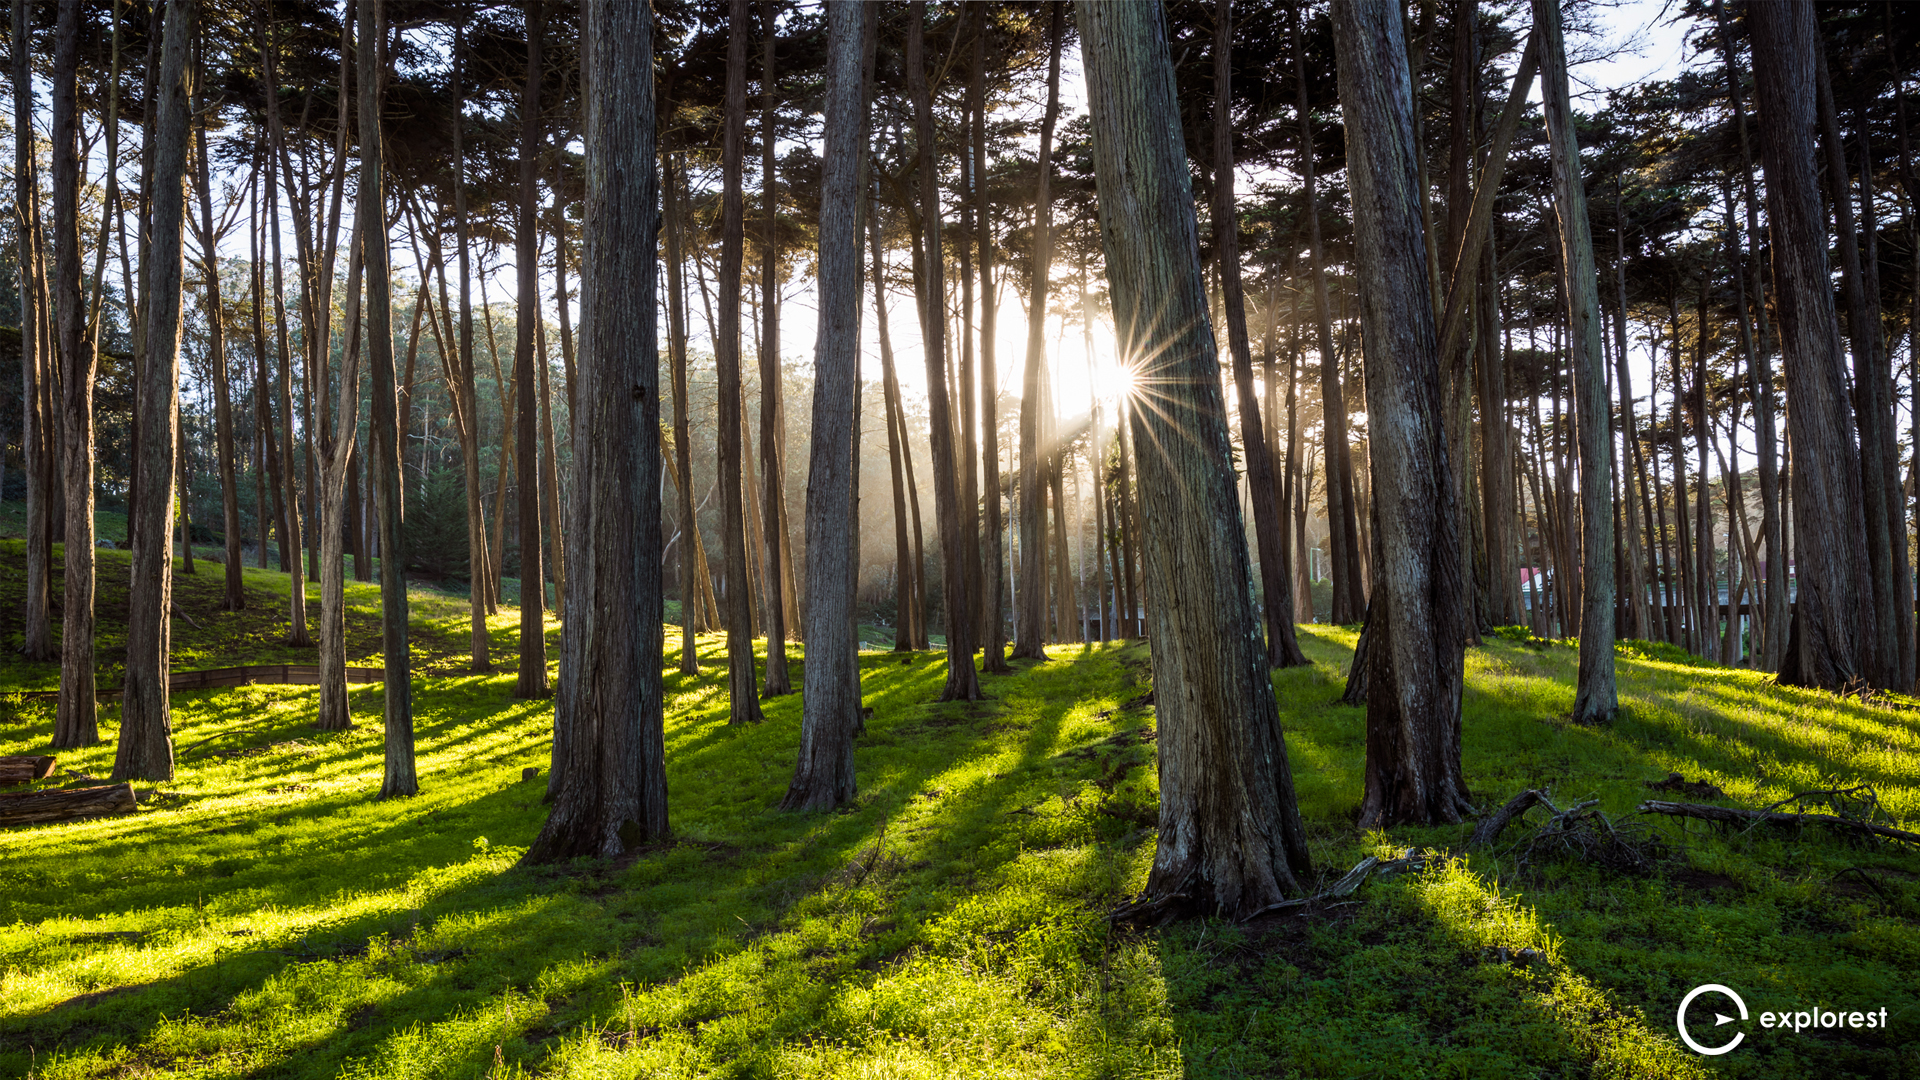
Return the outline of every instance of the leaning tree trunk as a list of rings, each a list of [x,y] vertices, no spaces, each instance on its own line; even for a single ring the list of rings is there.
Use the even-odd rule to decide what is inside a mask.
[[[520,184],[516,241],[519,292],[514,364],[517,458],[516,462],[520,589],[519,661],[515,697],[540,698],[548,695],[544,622],[545,578],[541,546],[541,478],[537,429],[539,411],[534,334],[538,324],[539,286],[537,211],[538,156],[541,148],[542,39],[545,26],[545,9],[541,0],[533,0],[526,12],[527,72],[522,94],[519,175]]]
[[[665,225],[669,331],[675,460],[671,466],[675,480],[682,545],[679,560],[679,587],[682,612],[680,673],[698,675],[697,632],[706,629],[698,573],[704,552],[692,483],[686,318],[682,285],[682,256],[683,214],[679,207],[679,183],[672,157],[668,155],[664,181],[663,204],[666,217]]]
[[[747,0],[730,0],[723,157],[722,249],[719,288],[718,336],[715,346],[717,376],[719,461],[726,582],[725,615],[729,669],[730,723],[759,722],[764,718],[757,699],[752,636],[752,604],[743,498],[740,314],[743,243],[742,185],[748,9]]]
[[[1399,11],[1382,5],[1336,0],[1332,10],[1355,224],[1355,261],[1365,354],[1371,466],[1377,485],[1373,596],[1370,603],[1366,779],[1360,819],[1364,828],[1403,823],[1452,823],[1471,811],[1460,766],[1460,723],[1466,610],[1443,418],[1437,335],[1424,254],[1409,75]]]
[[[613,856],[668,837],[661,668],[663,603],[660,546],[659,378],[656,333],[657,312],[655,122],[651,6],[619,0],[587,0],[581,12],[585,165],[578,412],[573,413],[575,490],[570,501],[573,587],[567,590],[555,724],[570,734],[555,743],[553,808],[524,859],[530,863]]]
[[[1018,483],[1019,551],[1018,603],[1012,657],[1044,660],[1048,609],[1045,463],[1051,451],[1043,443],[1046,423],[1041,414],[1044,397],[1041,387],[1046,365],[1045,327],[1051,257],[1051,200],[1052,144],[1059,111],[1059,70],[1063,34],[1062,5],[1055,3],[1049,33],[1048,98],[1042,126],[1032,230],[1032,270],[1029,289],[1028,332],[1021,405]]]
[[[319,502],[323,523],[321,541],[321,613],[319,655],[319,711],[315,726],[323,730],[343,730],[352,726],[346,669],[345,578],[345,532],[348,521],[346,473],[352,466],[358,425],[361,301],[364,244],[355,243],[350,256],[343,324],[346,332],[339,389],[335,401],[337,415],[322,445]],[[365,222],[356,214],[357,224]]]
[[[1860,524],[1866,520],[1847,387],[1846,363],[1835,312],[1814,145],[1816,50],[1820,47],[1815,10],[1806,0],[1756,5],[1749,10],[1755,57],[1756,106],[1772,236],[1773,266],[1788,398],[1795,406],[1788,413],[1797,595],[1780,675],[1782,683],[1839,690],[1869,677],[1878,667],[1866,544]]]
[[[868,140],[862,71],[865,51],[871,47],[862,3],[840,0],[827,8],[829,41],[820,218],[819,282],[821,294],[805,524],[808,609],[801,743],[794,776],[781,806],[792,810],[825,810],[849,803],[855,792],[853,735],[861,722],[854,605],[857,564],[848,557],[848,523],[854,510],[858,441],[855,437],[858,404],[862,263],[861,224],[862,184]]]
[[[914,630],[918,599],[914,583],[912,547],[908,535],[907,493],[903,473],[910,468],[910,461],[903,464],[905,432],[895,421],[897,388],[887,318],[882,253],[879,234],[877,202],[870,200],[866,223],[873,259],[873,290],[882,365],[883,408],[887,430],[896,550],[896,607],[894,652],[913,652],[919,645]]]
[[[384,678],[384,773],[380,798],[412,796],[419,791],[415,762],[408,636],[408,599],[404,574],[408,549],[402,523],[401,434],[392,343],[389,252],[385,213],[383,144],[380,138],[361,139],[358,218],[363,224],[363,254],[366,278],[367,345],[371,378],[371,462],[379,511]],[[385,0],[362,0],[359,10],[359,130],[371,133],[380,129],[380,88],[385,62]]]
[[[960,482],[946,369],[943,265],[934,122],[924,52],[925,1],[917,0],[910,6],[905,64],[907,88],[914,112],[920,186],[920,208],[930,257],[926,261],[926,361],[936,512],[944,564],[942,579],[947,620],[947,674],[941,700],[979,700],[982,696],[973,657],[974,607],[968,602],[973,586],[961,557],[963,512],[960,506]]]
[[[1551,151],[1554,196],[1567,305],[1569,352],[1573,372],[1580,474],[1581,539],[1583,588],[1577,689],[1572,721],[1585,724],[1611,721],[1618,708],[1614,660],[1616,582],[1615,577],[1611,470],[1611,428],[1605,381],[1605,357],[1593,246],[1570,96],[1558,0],[1532,0],[1545,113]]]
[[[1262,591],[1267,629],[1266,658],[1271,667],[1303,666],[1308,663],[1296,640],[1291,590],[1292,572],[1283,554],[1282,534],[1285,527],[1277,503],[1268,443],[1255,389],[1237,244],[1238,222],[1234,198],[1233,128],[1231,102],[1231,13],[1229,0],[1217,0],[1214,68],[1215,124],[1213,151],[1215,247],[1238,398],[1238,409],[1260,560]]]
[[[60,457],[65,506],[64,589],[60,692],[53,745],[58,748],[85,746],[98,742],[95,690],[95,599],[93,407],[97,354],[87,339],[81,288],[77,74],[79,54],[80,14],[77,5],[59,7],[53,77],[52,156],[54,267],[51,301],[61,409]],[[171,405],[164,412],[168,436],[163,475],[155,488],[170,508],[172,487]],[[162,527],[159,554],[170,570],[169,517]],[[165,725],[164,660],[160,723]],[[165,777],[171,777],[171,754],[167,754]],[[144,590],[135,602],[150,601]],[[122,753],[129,741],[122,735]],[[134,760],[145,769],[144,757]]]
[[[172,780],[174,765],[168,683],[177,422],[176,399],[180,352],[184,192],[189,137],[188,58],[197,12],[197,0],[178,0],[167,7],[157,94],[149,227],[151,234],[144,317],[146,347],[138,372],[138,407],[143,416],[135,484],[140,492],[129,527],[132,548],[122,717],[112,780]],[[76,541],[75,521],[69,516],[68,551]],[[83,526],[91,547],[90,520]]]
[[[1140,358],[1140,375],[1155,392],[1154,408],[1132,410],[1143,496],[1155,510],[1145,518],[1146,580],[1159,718],[1160,838],[1138,915],[1193,910],[1245,917],[1266,908],[1310,879],[1308,852],[1251,597],[1251,571],[1238,504],[1229,432],[1198,256],[1197,226],[1161,5],[1085,2],[1077,8],[1088,84],[1101,231],[1122,354]]]

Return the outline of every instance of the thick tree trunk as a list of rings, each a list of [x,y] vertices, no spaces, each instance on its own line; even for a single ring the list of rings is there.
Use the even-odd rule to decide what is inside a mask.
[[[379,512],[384,673],[384,773],[380,798],[406,797],[417,793],[408,637],[408,598],[404,573],[408,551],[402,520],[401,431],[392,347],[390,274],[385,212],[383,147],[381,138],[361,139],[359,197],[356,218],[361,224],[366,283],[367,345],[370,363],[372,466]],[[359,8],[359,130],[371,132],[380,130],[380,84],[385,65],[385,0],[361,0]]]
[[[50,328],[57,359],[61,417],[60,458],[65,510],[63,621],[60,693],[53,744],[57,748],[85,746],[98,742],[95,693],[95,602],[93,402],[97,355],[86,335],[81,286],[77,76],[81,14],[75,4],[59,7],[52,85],[53,111],[51,133],[54,268],[50,305],[55,322]],[[170,403],[164,414],[168,439],[155,490],[171,506],[173,458]],[[170,574],[169,515],[159,538],[159,554]],[[167,755],[165,777],[171,777],[171,755]],[[144,756],[133,759],[143,769],[149,764]],[[166,724],[163,689],[160,724]],[[129,742],[123,731],[122,754]],[[165,584],[160,585],[163,613]],[[143,591],[136,601],[151,600]]]
[[[1373,563],[1379,570],[1371,603],[1366,780],[1360,820],[1364,828],[1406,823],[1452,823],[1471,811],[1460,766],[1460,728],[1466,610],[1443,418],[1437,332],[1425,272],[1410,86],[1399,11],[1386,6],[1337,0],[1332,8],[1355,222],[1355,251],[1365,355],[1372,470],[1384,495],[1377,507]]]
[[[167,7],[157,94],[150,219],[149,271],[143,298],[146,353],[141,358],[137,407],[143,415],[135,483],[140,493],[129,528],[132,549],[127,624],[127,657],[113,781],[173,779],[174,759],[168,689],[172,571],[172,534],[177,458],[177,391],[181,330],[184,194],[189,138],[188,60],[198,9],[197,0],[178,0]],[[91,495],[82,534],[91,548]],[[70,566],[76,524],[70,516],[68,542]],[[81,376],[78,365],[68,367],[68,379]],[[93,375],[91,355],[84,375]]]
[[[1265,654],[1269,667],[1297,667],[1308,663],[1297,642],[1294,629],[1291,570],[1283,554],[1282,536],[1285,526],[1278,507],[1264,420],[1256,397],[1238,250],[1238,222],[1234,196],[1233,118],[1231,104],[1231,12],[1229,0],[1217,0],[1214,57],[1213,224],[1234,380],[1238,395],[1238,412],[1260,564],[1263,607],[1267,632]]]
[[[809,604],[801,740],[795,773],[781,807],[793,810],[828,810],[850,801],[856,791],[852,738],[861,723],[855,601],[857,558],[849,556],[859,533],[846,534],[856,508],[861,266],[861,214],[868,139],[863,65],[872,39],[863,4],[842,0],[827,8],[829,38],[820,223],[819,281],[821,289],[805,524]]]
[[[514,362],[516,443],[517,521],[521,585],[518,670],[514,696],[521,698],[540,698],[548,695],[544,620],[545,580],[541,543],[541,487],[538,432],[539,411],[534,334],[539,321],[539,285],[537,215],[538,156],[541,150],[542,37],[546,26],[543,0],[533,0],[526,10],[527,72],[520,103],[519,198],[515,256],[518,272],[518,310]]]
[[[1865,540],[1859,524],[1866,520],[1842,348],[1832,299],[1826,237],[1815,165],[1815,69],[1819,40],[1813,4],[1798,0],[1791,3],[1754,5],[1749,11],[1755,54],[1756,101],[1772,235],[1773,265],[1788,397],[1795,404],[1788,417],[1794,463],[1792,474],[1797,591],[1788,649],[1779,676],[1784,683],[1838,690],[1881,671]]]
[[[1585,724],[1610,721],[1618,709],[1614,661],[1616,591],[1612,503],[1611,427],[1605,382],[1605,357],[1593,246],[1568,81],[1557,0],[1533,0],[1545,116],[1551,149],[1554,198],[1566,291],[1569,351],[1574,383],[1578,447],[1582,577],[1578,679],[1572,721]]]
[[[1022,387],[1019,458],[1019,578],[1013,658],[1045,660],[1048,607],[1045,464],[1050,449],[1043,445],[1045,421],[1041,414],[1046,361],[1045,330],[1051,260],[1051,202],[1052,144],[1059,111],[1059,65],[1063,35],[1063,6],[1055,2],[1049,29],[1048,93],[1043,122],[1032,223],[1032,272],[1029,290],[1027,346]]]
[[[943,266],[934,121],[927,77],[924,38],[926,0],[915,0],[910,9],[905,63],[907,90],[914,111],[920,188],[920,212],[930,257],[926,262],[926,360],[936,513],[944,565],[942,580],[946,618],[948,671],[940,700],[979,700],[982,696],[973,659],[974,622],[969,598],[973,587],[960,556],[964,548],[961,534],[964,516],[960,502],[960,481],[946,371]]]
[[[742,414],[740,309],[743,248],[742,176],[744,145],[746,50],[749,15],[747,0],[730,0],[723,162],[722,252],[719,276],[719,316],[715,347],[717,372],[719,461],[726,582],[725,615],[729,669],[730,723],[759,722],[763,717],[757,698],[752,638],[752,604],[748,572],[748,538],[744,516],[741,447],[744,423]]]
[[[30,661],[46,661],[54,655],[50,619],[51,504],[56,497],[52,489],[52,417],[42,406],[51,360],[39,346],[45,330],[38,234],[32,210],[38,199],[32,139],[14,138],[14,192],[16,263],[20,311],[22,431],[21,438],[26,485],[27,527],[23,655]],[[31,79],[28,4],[11,5],[11,67],[15,133],[33,129],[34,96]]]
[[[582,13],[585,182],[581,304],[580,410],[573,414],[576,488],[570,501],[573,587],[567,591],[555,725],[553,808],[524,860],[533,863],[618,855],[669,836],[660,658],[663,646],[660,500],[659,385],[657,348],[655,115],[651,8],[621,0],[586,0]]]
[[[1169,913],[1183,909],[1245,917],[1300,891],[1311,870],[1276,705],[1260,644],[1224,402],[1198,256],[1197,228],[1162,12],[1159,5],[1082,2],[1077,11],[1087,74],[1101,230],[1122,355],[1140,358],[1140,375],[1155,392],[1155,408],[1133,410],[1144,496],[1156,509],[1145,521],[1156,699],[1159,712],[1160,836],[1142,907]]]

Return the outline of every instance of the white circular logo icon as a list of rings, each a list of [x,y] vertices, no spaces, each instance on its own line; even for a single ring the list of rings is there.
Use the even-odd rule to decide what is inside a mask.
[[[1714,1056],[1724,1054],[1739,1046],[1744,1039],[1744,1032],[1736,1032],[1732,1040],[1723,1045],[1716,1047],[1703,1045],[1692,1037],[1687,1028],[1687,1009],[1697,996],[1707,992],[1714,992],[1729,998],[1737,1008],[1741,1022],[1748,1020],[1748,1011],[1744,1002],[1736,992],[1722,984],[1704,984],[1693,989],[1682,999],[1677,1012],[1676,1025],[1682,1041],[1690,1048],[1701,1055]],[[1718,1027],[1734,1022],[1734,1018],[1717,1011],[1714,1015],[1714,1027]]]

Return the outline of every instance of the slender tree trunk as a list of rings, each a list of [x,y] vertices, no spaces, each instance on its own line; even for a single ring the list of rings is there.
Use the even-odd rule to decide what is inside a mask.
[[[778,248],[775,103],[777,89],[775,67],[775,31],[776,5],[774,0],[759,0],[762,29],[761,115],[763,232],[762,238],[760,368],[760,453],[763,484],[763,533],[766,550],[767,618],[767,656],[763,696],[770,698],[793,691],[787,664],[786,644],[789,631],[787,593],[791,583],[784,570],[788,544],[784,519],[783,434],[781,430],[781,376],[779,354]],[[855,240],[857,255],[859,237],[856,231]]]
[[[817,342],[805,526],[809,602],[801,741],[794,777],[781,804],[785,810],[824,810],[846,804],[856,792],[852,737],[860,725],[858,649],[854,609],[857,563],[847,550],[859,533],[846,534],[856,509],[861,264],[861,215],[868,138],[863,65],[873,37],[863,4],[842,0],[827,8],[829,41],[821,197],[819,275],[822,294]]]
[[[998,420],[999,383],[997,369],[998,282],[993,274],[995,243],[985,184],[988,171],[985,92],[986,44],[991,24],[983,17],[978,24],[969,89],[971,108],[972,173],[978,200],[977,212],[980,306],[980,353],[979,386],[983,472],[982,483],[986,506],[984,528],[985,546],[982,559],[984,600],[981,606],[985,627],[982,671],[1001,675],[1012,672],[1006,658],[1007,555],[1003,517]]]
[[[542,40],[545,28],[545,8],[542,0],[533,0],[526,10],[527,74],[522,92],[519,156],[519,198],[516,243],[519,294],[514,363],[515,396],[517,519],[521,584],[518,669],[515,697],[536,698],[548,696],[544,621],[545,581],[541,543],[541,488],[538,433],[539,402],[535,376],[536,354],[533,336],[539,321],[537,208],[538,159],[541,149]]]
[[[1043,120],[1032,229],[1032,271],[1029,291],[1027,344],[1021,404],[1019,462],[1019,527],[1020,569],[1013,658],[1044,660],[1048,609],[1045,462],[1050,450],[1045,446],[1042,385],[1046,366],[1045,331],[1051,260],[1051,202],[1052,144],[1059,111],[1059,64],[1063,35],[1063,5],[1054,3],[1049,29],[1048,96]]]
[[[321,613],[319,643],[319,711],[315,726],[323,730],[343,730],[352,726],[349,692],[346,676],[345,573],[346,477],[357,442],[362,282],[364,267],[364,230],[356,227],[348,274],[342,363],[336,418],[321,417],[322,423],[330,423],[321,454],[321,490],[316,493],[321,507]],[[359,47],[371,49],[378,45],[363,40]],[[320,367],[321,378],[326,378],[326,366]]]
[[[1296,47],[1294,61],[1301,146],[1301,174],[1318,320],[1327,506],[1333,585],[1331,622],[1348,625],[1359,618],[1364,605],[1357,582],[1357,523],[1353,508],[1352,468],[1347,433],[1347,418],[1331,324],[1316,184],[1313,130],[1302,50]],[[1295,42],[1303,41],[1297,8],[1291,12]]]
[[[906,56],[907,92],[914,110],[920,190],[920,209],[929,255],[926,265],[928,307],[925,314],[927,374],[936,513],[944,565],[942,577],[946,615],[948,672],[940,700],[979,700],[982,696],[973,657],[970,591],[973,587],[960,556],[964,549],[961,533],[964,525],[951,404],[947,388],[943,302],[944,284],[935,135],[924,47],[925,0],[915,0],[910,7]],[[1051,146],[1043,141],[1042,157],[1045,161]]]
[[[299,497],[294,474],[292,372],[284,298],[278,183],[276,177],[280,161],[269,162],[267,181],[269,225],[272,239],[273,301],[278,350],[279,448],[284,494],[280,559],[290,575],[289,632],[287,643],[300,648],[314,645],[306,620],[306,577],[300,559],[302,528]],[[272,157],[285,157],[277,152],[284,140],[279,117],[276,67],[277,45],[270,47],[264,67]]]
[[[1131,432],[1134,415],[1137,411],[1129,399],[1122,398],[1119,424],[1122,550],[1125,574],[1125,614],[1121,623],[1128,628],[1128,637],[1140,637],[1145,635],[1144,614],[1139,606],[1142,598],[1137,579],[1139,563],[1137,556],[1139,532],[1139,517],[1136,511],[1133,483],[1134,457]]]
[[[1100,222],[1122,354],[1138,358],[1156,408],[1134,411],[1144,495],[1157,509],[1146,521],[1155,690],[1159,711],[1160,839],[1138,915],[1191,911],[1245,917],[1275,904],[1310,878],[1310,863],[1252,601],[1251,569],[1236,497],[1229,431],[1198,257],[1197,227],[1162,10],[1159,5],[1082,3],[1077,10],[1087,73],[1096,175],[1101,179]]]
[[[907,496],[903,474],[903,455],[906,449],[904,426],[896,422],[898,395],[886,310],[885,283],[876,203],[866,221],[873,261],[874,298],[883,372],[882,378],[894,509],[896,559],[896,603],[894,652],[911,652],[920,645],[914,634],[915,610],[918,599],[915,588],[913,550],[908,538]]]
[[[155,112],[149,258],[151,263],[144,299],[145,350],[139,370],[138,408],[144,414],[138,470],[134,480],[142,492],[129,527],[132,543],[127,631],[127,659],[113,781],[173,779],[174,758],[168,689],[172,571],[172,530],[177,458],[177,390],[181,331],[184,189],[190,135],[188,59],[198,12],[197,0],[176,0],[167,7]],[[73,380],[93,377],[93,355],[84,364],[70,363],[67,370],[69,402],[69,573],[71,581],[73,545],[82,539],[91,550],[91,492],[82,503],[71,498],[71,485],[79,480],[91,487],[91,432],[77,429],[72,413],[75,408]],[[80,342],[77,263],[70,278],[61,272],[63,299],[73,300],[74,346]],[[76,438],[87,461],[80,471],[72,466]],[[62,332],[67,336],[67,309],[62,305]],[[81,511],[87,516],[76,523],[72,514]]]
[[[1595,262],[1560,26],[1560,11],[1556,0],[1533,0],[1545,115],[1552,155],[1554,197],[1566,289],[1569,351],[1575,389],[1580,477],[1582,603],[1577,691],[1572,721],[1587,724],[1611,721],[1618,709],[1614,662],[1615,578],[1612,497],[1611,432],[1604,373],[1603,316],[1598,302]]]
[[[1866,542],[1858,523],[1867,520],[1846,389],[1845,360],[1832,301],[1826,239],[1814,157],[1815,69],[1819,40],[1813,4],[1797,0],[1792,3],[1755,5],[1748,13],[1755,49],[1756,100],[1772,235],[1773,266],[1789,401],[1789,435],[1795,460],[1792,472],[1798,594],[1780,679],[1787,684],[1840,689],[1880,671]]]
[[[669,836],[660,658],[663,646],[660,535],[659,377],[657,352],[655,114],[651,7],[622,0],[586,0],[581,26],[586,196],[583,224],[581,410],[573,414],[575,492],[570,502],[573,586],[566,594],[553,766],[557,782],[550,816],[525,856],[528,863],[558,862],[581,856],[612,857]]]
[[[719,314],[715,346],[717,373],[719,461],[726,580],[725,613],[729,667],[730,723],[759,722],[763,717],[757,698],[752,639],[752,603],[748,572],[748,538],[743,506],[741,441],[744,427],[742,412],[740,308],[744,214],[741,191],[744,144],[746,49],[749,16],[747,0],[730,0],[724,139],[722,233],[722,264],[719,274]]]
[[[1232,18],[1229,0],[1217,0],[1214,64],[1213,214],[1217,255],[1235,384],[1237,389],[1242,448],[1245,458],[1261,572],[1262,596],[1267,633],[1265,655],[1269,667],[1303,666],[1308,663],[1295,638],[1290,569],[1282,553],[1283,521],[1278,507],[1267,438],[1255,391],[1238,249],[1238,223],[1234,195],[1233,123],[1231,101],[1231,44]]]
[[[685,306],[682,276],[684,215],[680,207],[680,183],[674,157],[668,155],[664,183],[665,234],[668,250],[666,259],[669,330],[668,339],[671,367],[675,456],[674,464],[683,542],[679,582],[682,610],[682,642],[680,672],[687,675],[698,675],[697,632],[706,629],[697,573],[703,561],[704,546],[693,496]]]
[[[50,617],[51,504],[55,501],[51,447],[54,418],[42,406],[52,362],[40,345],[44,332],[43,284],[36,269],[42,264],[33,209],[38,199],[32,138],[15,136],[14,169],[14,226],[20,321],[21,394],[22,416],[21,442],[26,483],[27,527],[23,654],[29,661],[46,661],[54,656]],[[31,78],[28,4],[13,4],[11,12],[11,43],[15,133],[32,132],[35,101]],[[86,742],[97,741],[97,734],[86,737]]]
[[[76,4],[59,6],[53,72],[51,138],[54,266],[50,305],[55,322],[49,328],[56,349],[61,415],[60,457],[65,509],[64,578],[60,692],[53,745],[60,748],[86,746],[98,741],[95,692],[94,395],[97,354],[87,339],[81,287],[77,74],[81,15]],[[155,731],[163,740],[169,731],[165,704],[164,626],[159,632],[161,697],[158,715],[145,708],[145,696],[123,723],[120,756],[137,747],[129,776],[171,778],[170,743],[163,761],[147,753]],[[171,397],[148,401],[143,381],[141,410],[148,418],[159,416],[165,429],[165,462],[134,462],[152,465],[151,475],[141,473],[141,485],[171,507],[173,468]],[[162,522],[159,536],[157,597],[163,621],[171,570],[169,516]],[[132,600],[142,607],[153,604],[155,594],[144,589]],[[174,173],[174,198],[179,199],[179,173]],[[160,401],[168,404],[163,414],[152,411]],[[178,280],[176,232],[174,280]],[[144,551],[150,564],[155,554]]]
[[[1399,823],[1452,823],[1471,811],[1459,762],[1465,609],[1443,417],[1437,333],[1424,264],[1411,96],[1400,14],[1396,8],[1337,0],[1332,8],[1355,222],[1355,253],[1367,369],[1366,381],[1372,470],[1392,498],[1377,507],[1373,564],[1380,569],[1368,622],[1369,652],[1366,782],[1360,817],[1363,828]]]
[[[225,348],[225,321],[220,286],[214,221],[211,202],[205,121],[195,125],[197,177],[201,216],[202,261],[208,317],[208,363],[212,372],[215,401],[216,465],[221,487],[224,560],[223,610],[243,611],[245,602],[242,573],[241,532],[235,462],[236,455],[230,387]]]

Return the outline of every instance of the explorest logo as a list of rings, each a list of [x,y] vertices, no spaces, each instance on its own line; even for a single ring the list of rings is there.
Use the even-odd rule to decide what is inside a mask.
[[[1814,1007],[1805,1010],[1781,1012],[1765,1011],[1759,1014],[1760,1027],[1767,1029],[1782,1029],[1798,1033],[1811,1029],[1885,1029],[1888,1022],[1888,1009],[1852,1010]],[[1689,991],[1681,1001],[1677,1011],[1676,1024],[1681,1039],[1690,1049],[1702,1055],[1716,1056],[1730,1052],[1744,1041],[1747,1032],[1736,1030],[1731,1039],[1719,1045],[1709,1045],[1697,1040],[1689,1028],[1689,1007],[1703,995],[1711,994],[1723,997],[1738,1011],[1738,1022],[1745,1022],[1750,1018],[1745,1002],[1735,991],[1721,984],[1704,984]],[[1734,1017],[1716,1010],[1713,1014],[1713,1030],[1736,1022]],[[1704,1026],[1704,1021],[1696,1021],[1696,1026]]]

